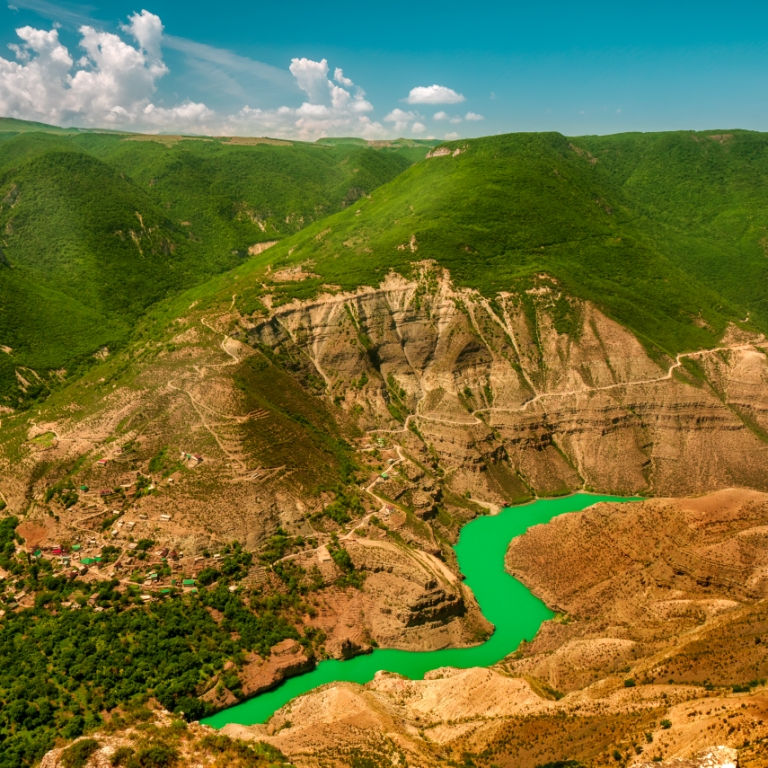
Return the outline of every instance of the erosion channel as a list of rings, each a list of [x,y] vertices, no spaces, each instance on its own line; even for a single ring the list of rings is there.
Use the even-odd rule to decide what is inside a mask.
[[[580,493],[570,496],[551,499],[541,499],[525,505],[504,508],[499,514],[479,517],[464,526],[455,548],[459,565],[485,616],[495,627],[493,634],[482,644],[466,648],[450,648],[427,652],[382,649],[347,660],[324,660],[310,672],[291,678],[273,690],[221,711],[201,722],[217,729],[231,723],[246,725],[266,722],[273,713],[292,699],[318,686],[337,681],[367,683],[381,669],[416,679],[433,669],[446,666],[462,668],[492,665],[514,651],[522,640],[531,640],[542,623],[554,614],[519,581],[508,574],[503,564],[510,541],[532,526],[544,523],[561,514],[577,511],[602,501],[620,502],[632,500],[619,497]]]

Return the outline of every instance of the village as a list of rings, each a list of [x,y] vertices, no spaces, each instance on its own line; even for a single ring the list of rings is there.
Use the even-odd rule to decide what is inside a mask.
[[[160,499],[180,481],[181,474],[205,465],[205,456],[188,450],[162,451],[163,467],[141,465],[126,459],[124,447],[118,452],[92,459],[90,465],[64,483],[59,482],[33,503],[38,513],[18,525],[19,542],[15,551],[27,565],[72,583],[57,603],[65,611],[88,607],[100,612],[112,603],[104,600],[100,592],[105,584],[134,604],[147,604],[187,594],[223,581],[232,593],[242,584],[260,590],[269,579],[269,557],[255,560],[236,542],[227,543],[209,535],[190,535],[189,524],[170,503],[148,503],[150,496]],[[374,459],[370,476],[360,485],[361,498],[375,503],[358,509],[359,515],[335,507],[346,505],[344,496],[315,515],[315,522],[306,521],[307,544],[289,554],[282,551],[278,558],[318,566],[332,580],[333,565],[328,546],[337,534],[342,544],[365,536],[383,537],[385,530],[400,531],[410,539],[421,521],[434,516],[439,502],[439,488],[421,466],[405,456],[400,447],[384,434],[369,434],[358,440],[358,450]],[[9,578],[0,568],[0,612],[35,607],[39,592]],[[433,535],[422,537],[420,546],[438,556],[442,555]],[[230,566],[233,559],[241,558],[237,567]]]
[[[153,514],[137,510],[136,501],[157,489],[151,477],[136,471],[136,479],[114,487],[94,489],[83,483],[75,489],[77,501],[68,508],[67,535],[53,540],[48,526],[22,522],[18,529],[23,542],[17,545],[17,554],[31,566],[45,562],[53,575],[95,586],[109,580],[117,589],[138,589],[141,602],[148,603],[181,594],[192,594],[198,592],[198,578],[203,571],[205,584],[215,583],[218,573],[217,567],[227,558],[230,547],[224,544],[220,551],[203,550],[192,552],[184,552],[158,542],[173,539],[173,516],[165,512]],[[1,599],[0,616],[9,610],[32,607],[35,603],[35,593],[10,589]],[[180,452],[179,461],[189,469],[203,463],[202,455]],[[105,609],[96,604],[98,593],[93,593],[85,603],[99,612]],[[67,600],[60,604],[64,609],[80,609],[82,602]],[[93,465],[104,470],[110,461],[101,457]],[[0,569],[0,584],[9,576]],[[163,480],[165,486],[173,483],[173,477]],[[235,591],[238,587],[232,584],[229,591]]]

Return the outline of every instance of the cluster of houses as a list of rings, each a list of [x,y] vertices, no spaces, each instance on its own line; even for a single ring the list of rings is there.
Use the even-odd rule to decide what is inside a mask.
[[[86,517],[80,521],[80,525],[92,530],[93,535],[79,543],[27,547],[25,551],[29,562],[44,559],[54,562],[55,571],[72,579],[85,577],[87,581],[108,578],[117,578],[124,584],[135,584],[143,587],[142,601],[148,602],[177,591],[197,592],[196,577],[200,571],[219,559],[221,555],[186,557],[182,553],[164,546],[150,549],[143,547],[133,539],[142,536],[136,530],[147,517],[146,513],[138,513],[135,520],[121,519],[132,496],[137,498],[142,490],[153,490],[155,486],[147,475],[139,473],[136,480],[110,488],[93,489],[84,483],[79,486],[79,495],[93,498],[96,503],[85,506]],[[203,455],[181,451],[180,461],[190,468],[203,462]],[[156,519],[161,523],[168,523],[173,519],[169,513],[161,513]],[[94,464],[105,469],[114,459],[100,458]],[[99,527],[108,534],[104,538],[97,532]]]
[[[128,543],[125,549],[114,562],[104,557],[94,537],[87,541],[86,550],[80,542],[67,547],[63,545],[28,548],[27,555],[30,561],[43,558],[54,560],[70,578],[84,577],[93,568],[99,573],[97,577],[125,575],[124,583],[137,583],[153,589],[153,594],[141,596],[143,601],[148,601],[159,595],[169,595],[175,588],[187,591],[197,591],[195,576],[205,567],[208,558],[201,556],[194,557],[191,562],[181,553],[162,546],[139,559],[138,542]],[[215,554],[212,559],[218,559],[221,555]]]

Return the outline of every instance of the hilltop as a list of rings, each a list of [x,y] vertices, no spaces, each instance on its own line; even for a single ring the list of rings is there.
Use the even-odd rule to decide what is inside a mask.
[[[137,319],[156,301],[241,264],[259,273],[265,263],[248,257],[277,242],[268,259],[275,270],[306,265],[307,280],[282,286],[275,300],[309,297],[329,285],[346,290],[379,283],[392,269],[407,275],[413,263],[431,259],[448,269],[454,281],[490,297],[501,291],[525,291],[541,272],[557,279],[571,295],[590,301],[638,335],[653,354],[670,354],[714,344],[730,321],[768,328],[768,310],[760,292],[766,278],[766,230],[759,218],[765,192],[766,136],[749,132],[642,134],[568,139],[558,134],[519,134],[448,143],[327,139],[314,144],[273,140],[140,135],[69,131],[6,120],[0,124],[0,278],[7,301],[0,316],[0,336],[10,353],[0,356],[0,399],[14,407],[39,395],[92,360],[93,354],[125,344]]]
[[[407,272],[411,263],[430,258],[449,270],[454,280],[489,297],[497,292],[524,289],[542,272],[556,278],[574,295],[592,301],[651,344],[669,353],[715,342],[728,321],[748,318],[763,329],[768,319],[761,291],[766,279],[765,228],[759,225],[768,137],[755,133],[703,134],[681,133],[568,139],[558,134],[517,134],[446,143],[353,208],[309,227],[271,255],[274,267],[311,261],[317,284],[330,283],[349,290],[362,282],[375,286],[391,269]]]

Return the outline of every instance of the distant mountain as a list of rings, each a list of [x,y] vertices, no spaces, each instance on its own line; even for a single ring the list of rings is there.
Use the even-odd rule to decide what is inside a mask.
[[[0,342],[12,352],[0,355],[0,402],[14,406],[46,391],[53,382],[87,360],[103,346],[114,347],[125,340],[137,318],[152,302],[242,262],[254,244],[276,241],[321,217],[344,207],[404,170],[413,159],[413,145],[378,148],[357,144],[317,145],[268,140],[160,137],[68,130],[3,118],[0,122],[0,285]]]

